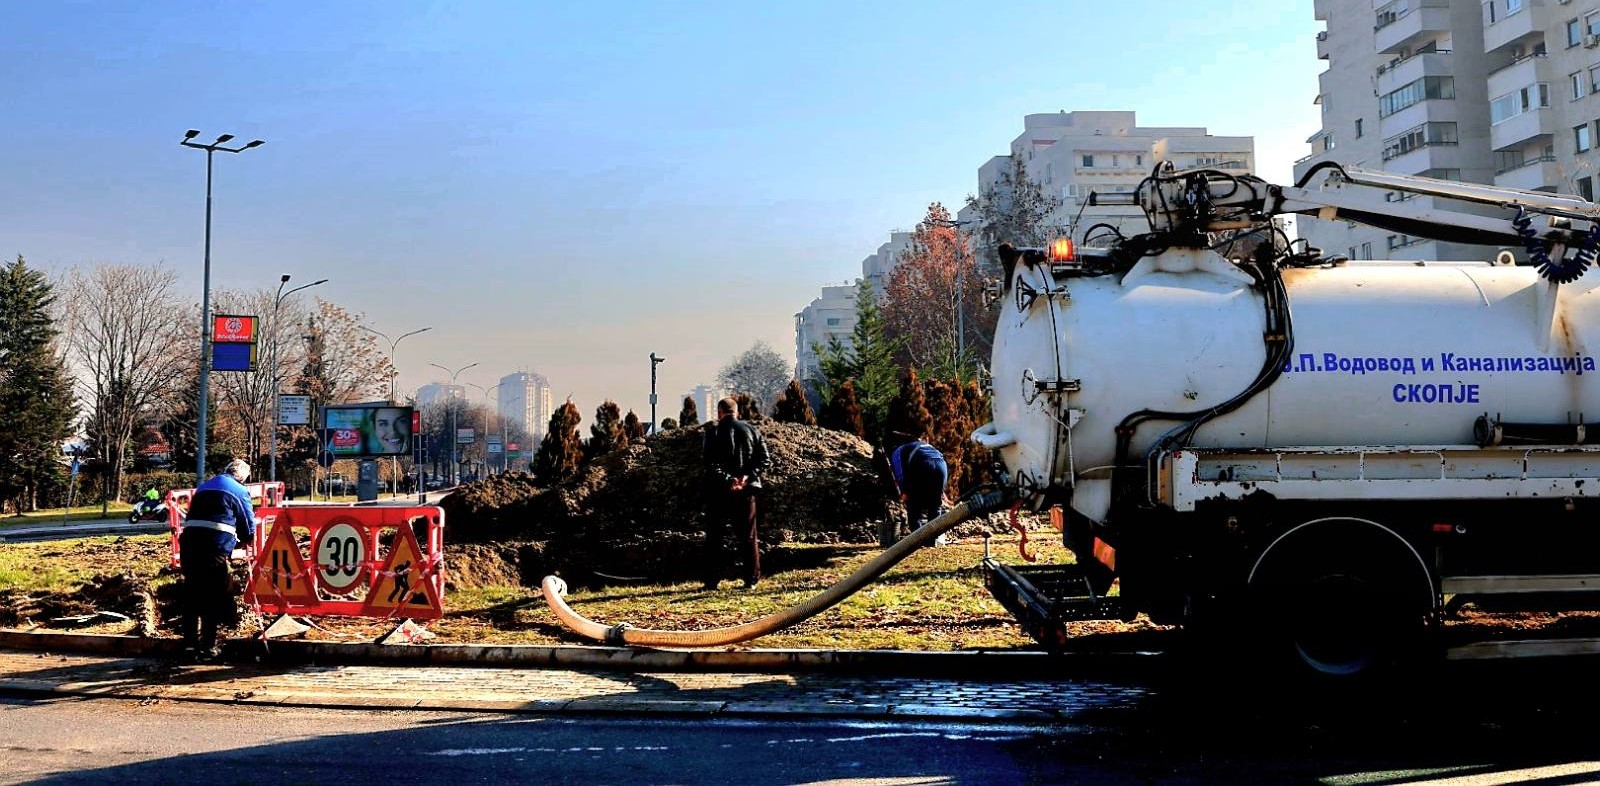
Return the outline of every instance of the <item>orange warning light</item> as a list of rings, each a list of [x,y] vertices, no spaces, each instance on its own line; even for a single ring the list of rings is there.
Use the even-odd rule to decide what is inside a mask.
[[[1069,238],[1058,238],[1053,241],[1050,250],[1049,259],[1053,262],[1070,262],[1075,260],[1075,251],[1073,241]]]

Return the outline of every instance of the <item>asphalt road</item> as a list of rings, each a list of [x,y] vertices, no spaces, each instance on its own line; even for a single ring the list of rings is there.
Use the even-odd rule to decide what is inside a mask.
[[[1294,783],[1358,786],[1427,783],[1458,784],[1540,783],[1550,785],[1600,781],[1600,751],[1593,741],[1593,708],[1598,692],[1590,664],[1567,667],[1521,664],[1513,668],[1457,670],[1447,675],[1355,689],[1289,688],[1230,676],[1207,681],[1204,673],[1164,674],[1137,707],[1082,711],[1065,722],[936,723],[891,719],[644,717],[621,714],[517,715],[381,710],[357,711],[203,703],[70,698],[0,698],[0,783],[283,783],[317,777],[356,783],[450,782],[790,784],[811,783],[936,784],[949,783]]]

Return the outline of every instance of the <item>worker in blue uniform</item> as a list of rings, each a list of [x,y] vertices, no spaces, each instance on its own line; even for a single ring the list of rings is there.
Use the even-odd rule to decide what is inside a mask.
[[[232,616],[236,590],[230,568],[231,556],[240,543],[253,544],[255,521],[249,494],[243,483],[250,477],[251,467],[246,461],[235,459],[224,471],[201,484],[195,491],[179,537],[184,606],[183,633],[185,650],[194,660],[207,661],[218,658],[217,633],[219,624]]]
[[[943,512],[945,488],[948,482],[949,472],[945,458],[939,450],[920,438],[912,438],[890,452],[890,465],[894,481],[906,510],[908,529],[914,531]],[[942,545],[946,539],[942,534],[936,542]],[[885,547],[892,542],[884,542]]]

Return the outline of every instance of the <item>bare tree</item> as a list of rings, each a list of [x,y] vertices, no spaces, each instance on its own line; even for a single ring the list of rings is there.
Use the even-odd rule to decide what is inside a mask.
[[[1003,242],[1017,246],[1041,246],[1053,238],[1059,228],[1052,220],[1063,204],[1062,199],[1029,176],[1025,162],[1018,156],[1012,156],[1010,172],[1004,172],[977,195],[968,195],[965,204],[975,212],[979,223],[976,233],[976,257],[990,275],[997,275],[1000,268],[997,249]]]
[[[769,403],[774,401],[791,378],[789,366],[786,360],[764,341],[758,341],[749,349],[732,359],[718,372],[718,384],[732,394],[748,393],[759,403]]]
[[[179,383],[184,369],[193,365],[198,345],[197,326],[182,318],[190,313],[173,291],[178,275],[164,266],[100,265],[86,271],[76,269],[69,278],[65,310],[71,359],[78,375],[80,395],[90,413],[90,430],[96,455],[106,473],[108,498],[122,498],[123,477],[135,431],[145,420],[158,414],[184,386]],[[193,345],[184,339],[195,337]]]

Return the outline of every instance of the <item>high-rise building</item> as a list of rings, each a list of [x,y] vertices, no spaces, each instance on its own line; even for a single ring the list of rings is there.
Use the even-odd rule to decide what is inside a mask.
[[[417,406],[426,407],[436,403],[448,400],[465,400],[465,386],[440,383],[431,383],[419,387],[416,396]]]
[[[1316,40],[1317,57],[1328,61],[1316,99],[1322,110],[1322,128],[1310,138],[1311,153],[1294,166],[1297,178],[1324,161],[1408,174],[1550,192],[1575,193],[1593,199],[1595,171],[1590,152],[1599,129],[1600,102],[1593,98],[1600,83],[1600,12],[1593,3],[1568,0],[1400,0],[1385,3],[1362,0],[1314,0],[1314,16],[1327,24]],[[1489,259],[1497,248],[1426,240],[1380,229],[1306,218],[1296,219],[1302,237],[1325,251],[1365,259]],[[1434,199],[1393,192],[1388,198],[1420,207],[1433,207]],[[1504,216],[1504,211],[1452,202],[1448,209]]]
[[[698,418],[701,423],[705,423],[715,419],[715,409],[717,401],[726,395],[722,388],[708,385],[698,385],[691,391],[681,395],[678,402],[681,409],[682,398],[689,398],[695,402]],[[676,417],[676,412],[671,416]]]
[[[524,432],[535,442],[543,437],[554,411],[552,390],[547,380],[542,374],[527,372],[517,372],[502,377],[499,382],[497,407],[499,414],[519,424]]]
[[[846,347],[851,346],[851,334],[857,322],[855,306],[857,287],[852,285],[823,286],[820,296],[795,315],[796,347],[796,378],[803,380],[816,378],[820,372],[819,358],[813,347],[829,345],[830,340],[837,339]]]

